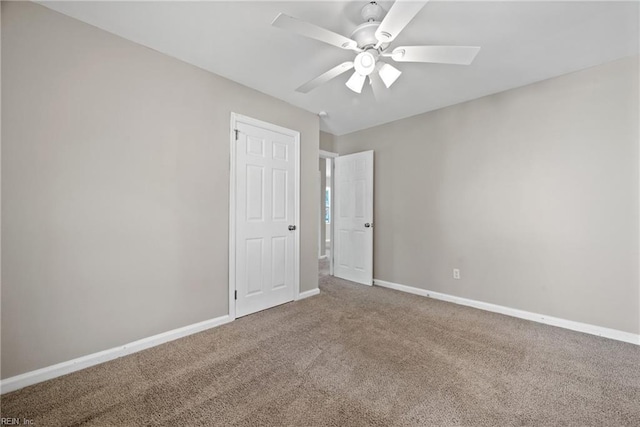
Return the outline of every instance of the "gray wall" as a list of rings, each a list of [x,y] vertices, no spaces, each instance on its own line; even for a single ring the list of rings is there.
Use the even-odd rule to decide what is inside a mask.
[[[301,131],[301,291],[317,288],[317,177],[319,130],[318,116],[32,3],[2,1],[2,239],[1,377],[5,378],[228,313],[228,247],[229,127],[231,111]]]
[[[319,138],[319,146],[320,150],[332,152],[336,152],[335,141],[336,137],[332,134],[322,131],[321,130]]]
[[[336,138],[339,154],[375,149],[375,191],[374,278],[629,332],[640,333],[639,292],[639,160],[638,57],[632,57],[418,116]],[[452,268],[461,268],[461,280],[452,280]]]

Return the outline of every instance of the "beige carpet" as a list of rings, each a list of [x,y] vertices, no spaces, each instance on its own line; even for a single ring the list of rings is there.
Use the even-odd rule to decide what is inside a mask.
[[[640,349],[635,346],[376,287],[370,288],[323,276],[320,295],[242,318],[233,323],[2,396],[2,416],[31,418],[36,426],[106,425],[111,426],[148,425],[185,426],[208,425],[231,426],[429,426],[512,426],[517,425],[640,426]]]

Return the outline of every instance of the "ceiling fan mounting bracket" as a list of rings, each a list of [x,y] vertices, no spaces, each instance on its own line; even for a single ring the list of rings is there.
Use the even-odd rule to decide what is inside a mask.
[[[379,33],[378,36],[385,39],[391,39],[392,37],[393,36],[389,33],[385,31],[383,31]]]
[[[404,57],[406,53],[405,49],[395,49],[391,54],[392,59],[396,60],[396,61],[400,60]]]
[[[361,15],[364,21],[364,22],[368,22],[375,21],[380,22],[385,13],[384,9],[380,6],[375,1],[371,1],[371,2],[367,4],[363,7],[361,11]]]

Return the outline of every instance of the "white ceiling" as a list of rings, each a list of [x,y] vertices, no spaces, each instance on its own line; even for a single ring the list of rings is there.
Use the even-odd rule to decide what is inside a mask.
[[[296,93],[295,88],[342,62],[353,59],[354,53],[272,27],[271,22],[280,11],[348,36],[360,21],[359,11],[366,1],[292,1],[126,2],[45,2],[45,6],[270,95],[314,113],[325,110],[329,115],[321,120],[321,129],[339,135],[429,111],[639,53],[639,3],[635,1],[616,2],[572,1],[565,2],[547,1],[430,1],[391,45],[475,45],[483,47],[471,66],[402,63],[396,65],[403,73],[382,100],[376,100],[368,87],[358,96],[343,85],[351,73],[344,74],[308,94]],[[392,2],[379,1],[387,11]]]

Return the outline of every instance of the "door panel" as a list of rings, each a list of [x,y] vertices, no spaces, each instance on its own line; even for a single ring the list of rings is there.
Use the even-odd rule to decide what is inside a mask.
[[[273,195],[272,214],[272,219],[281,221],[287,219],[287,176],[288,174],[286,170],[278,169],[273,169],[272,174]]]
[[[236,247],[235,260],[236,318],[293,300],[295,279],[295,234],[298,230],[289,230],[289,225],[295,225],[295,207],[298,202],[295,190],[295,183],[297,147],[293,136],[241,122],[237,124],[236,157],[236,210],[235,237]]]
[[[257,238],[259,239],[246,239],[246,261],[247,295],[254,295],[262,293],[262,278],[263,274],[262,261],[264,256],[263,249],[263,239]]]
[[[264,203],[263,192],[264,182],[263,175],[264,167],[253,165],[247,165],[246,170],[246,188],[247,220],[263,222]]]
[[[373,279],[373,151],[368,151],[335,158],[334,180],[336,205],[334,211],[335,236],[334,275],[352,281],[372,286]]]

